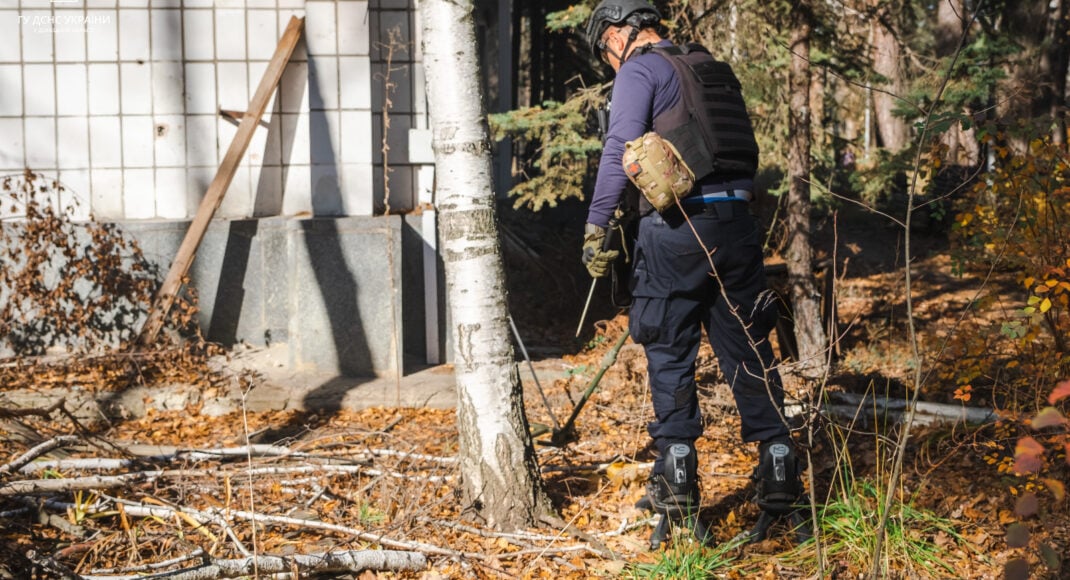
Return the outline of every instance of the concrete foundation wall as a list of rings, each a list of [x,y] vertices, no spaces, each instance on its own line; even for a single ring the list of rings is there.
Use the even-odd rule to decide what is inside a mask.
[[[208,230],[190,272],[190,283],[199,296],[199,320],[208,339],[228,345],[243,342],[258,346],[286,344],[291,368],[309,370],[352,376],[396,376],[402,374],[406,342],[412,362],[421,362],[420,343],[404,339],[405,328],[416,330],[422,326],[423,310],[406,312],[402,304],[403,292],[423,292],[413,275],[420,267],[405,264],[401,216],[291,219],[267,218],[256,220],[215,221]],[[121,229],[139,241],[145,256],[166,270],[178,249],[189,222],[121,222]],[[410,250],[408,259],[419,259],[419,254]]]

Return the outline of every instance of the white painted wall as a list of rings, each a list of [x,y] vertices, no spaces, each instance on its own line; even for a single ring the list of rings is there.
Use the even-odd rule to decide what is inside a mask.
[[[191,218],[236,130],[236,124],[218,115],[219,109],[244,111],[291,15],[305,15],[305,33],[217,214],[232,218],[274,215],[372,215],[374,204],[375,158],[380,147],[373,137],[371,26],[366,0],[0,0],[0,175],[29,168],[60,180],[81,203],[80,213],[104,220]],[[400,131],[394,139],[407,142],[407,131]]]

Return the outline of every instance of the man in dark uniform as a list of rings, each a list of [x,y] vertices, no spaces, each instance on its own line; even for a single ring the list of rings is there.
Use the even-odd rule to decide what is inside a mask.
[[[621,163],[626,143],[652,130],[673,142],[694,171],[695,187],[680,201],[683,211],[673,205],[659,213],[642,199],[632,281],[634,301],[629,322],[631,337],[645,348],[655,419],[647,427],[658,452],[645,497],[638,504],[677,521],[694,514],[700,501],[694,441],[703,433],[695,380],[695,361],[704,327],[734,396],[742,422],[742,440],[759,443],[760,461],[755,475],[759,506],[774,516],[788,513],[803,495],[789,430],[782,414],[783,390],[768,337],[778,315],[774,298],[766,286],[761,234],[747,204],[753,199],[753,179],[757,166],[757,146],[735,77],[727,65],[714,60],[698,45],[687,45],[691,60],[674,63],[670,57],[686,53],[659,35],[660,13],[644,0],[603,0],[594,10],[587,26],[587,39],[593,50],[616,72],[609,123],[586,226],[583,259],[593,277],[605,276],[617,252],[604,249],[603,243],[610,220],[630,182]],[[682,80],[678,70],[692,70],[705,81]]]

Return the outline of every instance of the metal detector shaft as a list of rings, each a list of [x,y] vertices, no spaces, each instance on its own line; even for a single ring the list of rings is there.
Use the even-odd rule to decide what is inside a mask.
[[[555,429],[559,429],[560,427],[554,414],[547,397],[544,392],[540,383],[531,359],[526,349],[511,315],[508,318],[511,329],[519,347],[528,365],[538,391],[546,408]]]
[[[592,299],[598,278],[593,278],[591,284],[588,296],[586,300],[576,332],[576,338],[580,336],[587,313]]]
[[[614,363],[621,348],[629,336],[629,332],[625,331],[615,344],[611,350],[606,353],[601,366],[590,384],[575,407],[572,413],[569,417],[560,431],[565,432],[572,430],[576,419],[586,403],[596,390],[604,374]]]

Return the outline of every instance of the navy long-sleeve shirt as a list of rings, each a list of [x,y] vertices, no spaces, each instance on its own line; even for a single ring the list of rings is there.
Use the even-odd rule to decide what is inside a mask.
[[[588,215],[587,222],[602,227],[607,227],[629,181],[623,169],[622,160],[625,143],[641,136],[652,129],[654,117],[675,105],[681,97],[680,87],[671,64],[662,57],[652,53],[635,54],[622,65],[617,73],[612,92],[609,124]],[[671,42],[663,40],[657,46],[672,46]]]

